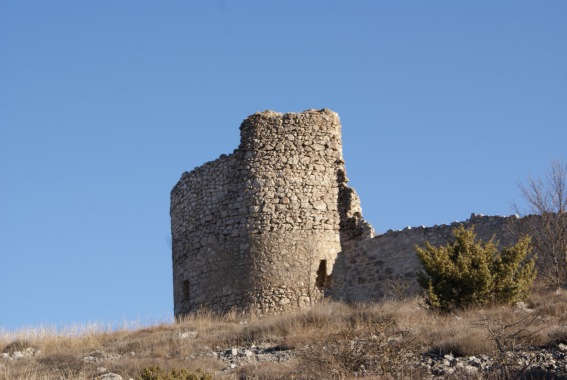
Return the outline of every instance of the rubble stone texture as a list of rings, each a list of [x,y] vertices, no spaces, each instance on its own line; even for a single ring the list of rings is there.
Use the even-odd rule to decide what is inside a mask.
[[[174,290],[174,312],[177,317],[205,307],[213,311],[224,312],[234,309],[264,314],[302,308],[319,301],[330,282],[329,276],[342,241],[346,247],[353,240],[372,237],[372,229],[362,218],[359,200],[353,190],[348,188],[342,152],[341,127],[338,115],[328,109],[283,114],[267,111],[255,114],[244,120],[240,127],[241,141],[238,149],[183,175],[171,194],[171,211]]]
[[[338,254],[333,271],[333,284],[331,295],[334,299],[350,302],[375,302],[390,298],[397,298],[401,296],[416,295],[421,289],[417,282],[416,273],[422,269],[415,251],[416,246],[424,247],[427,241],[434,246],[444,245],[453,240],[453,229],[461,224],[468,229],[473,227],[478,239],[485,242],[493,238],[499,243],[500,248],[516,243],[518,238],[519,224],[524,223],[526,219],[534,216],[524,218],[496,216],[486,216],[472,214],[470,218],[463,222],[457,222],[429,227],[406,228],[400,231],[389,231],[373,238],[353,242],[348,249]]]
[[[171,209],[174,297],[174,312],[177,317],[205,308],[217,312],[236,310],[265,314],[303,308],[320,301],[324,295],[347,302],[375,302],[388,297],[419,292],[414,274],[421,269],[415,251],[415,245],[423,246],[427,240],[433,245],[443,245],[452,239],[452,228],[459,224],[412,228],[390,232],[374,237],[374,230],[363,218],[359,199],[354,190],[348,187],[342,152],[341,127],[338,115],[327,109],[284,114],[266,111],[249,116],[240,126],[241,140],[238,150],[183,174],[171,193]],[[488,240],[494,236],[503,245],[511,245],[517,238],[514,232],[533,215],[520,220],[516,217],[473,216],[463,223],[467,228],[474,226],[479,239]]]

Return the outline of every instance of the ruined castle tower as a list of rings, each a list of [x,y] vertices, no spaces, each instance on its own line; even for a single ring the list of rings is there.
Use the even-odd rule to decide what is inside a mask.
[[[224,312],[232,308],[265,314],[304,307],[320,300],[324,290],[331,281],[329,275],[342,244],[347,245],[351,240],[372,236],[373,230],[363,221],[357,196],[347,185],[342,150],[340,121],[337,113],[324,109],[319,111],[311,110],[300,113],[281,114],[269,111],[254,114],[242,122],[240,147],[231,153],[184,174],[171,193],[172,252],[174,285],[174,314],[179,317],[205,307],[213,311]]]

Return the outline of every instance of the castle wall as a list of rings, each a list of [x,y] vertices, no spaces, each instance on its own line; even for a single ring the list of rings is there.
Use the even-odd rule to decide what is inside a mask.
[[[203,307],[222,312],[232,308],[262,313],[272,313],[306,306],[320,299],[341,244],[340,226],[345,224],[345,240],[372,236],[361,216],[356,194],[348,188],[342,153],[341,128],[338,115],[329,110],[311,111],[300,113],[283,114],[267,111],[249,116],[241,125],[241,142],[239,148],[232,153],[184,174],[171,193],[171,209],[175,316],[181,316]]]
[[[370,239],[359,240],[351,243],[350,247],[339,254],[332,272],[333,280],[330,294],[334,299],[350,302],[370,302],[379,301],[404,294],[417,294],[420,290],[419,286],[416,281],[416,272],[421,271],[421,265],[418,260],[415,250],[416,245],[424,247],[426,241],[435,246],[443,245],[452,240],[452,229],[462,223],[467,229],[474,225],[477,238],[486,241],[494,236],[501,246],[508,246],[517,242],[520,225],[526,219],[520,219],[515,216],[506,217],[496,216],[477,216],[473,214],[468,221],[430,227],[407,228],[400,231],[390,231]]]
[[[266,111],[249,116],[240,126],[241,140],[237,150],[184,174],[171,193],[171,205],[174,312],[177,317],[205,308],[220,313],[233,309],[261,314],[274,313],[306,307],[321,300],[324,295],[347,302],[372,302],[399,295],[416,294],[420,291],[415,275],[421,268],[415,252],[415,245],[424,246],[426,241],[433,245],[443,245],[452,240],[452,229],[461,223],[428,227],[408,228],[375,236],[372,227],[363,219],[360,201],[354,190],[349,187],[342,154],[341,127],[338,115],[328,109],[285,114]],[[478,238],[486,241],[495,236],[503,247],[515,243],[519,233],[530,231],[528,224],[535,216],[520,219],[516,217],[473,216],[462,224],[467,228],[474,226]]]
[[[247,176],[246,170],[241,167],[242,153],[236,152],[229,156],[224,156],[213,162],[208,163],[190,173],[184,173],[181,179],[171,192],[172,249],[174,290],[174,309],[175,315],[185,314],[195,307],[208,304],[213,310],[222,305],[229,307],[242,301],[243,294],[236,294],[233,289],[244,289],[249,286],[251,262],[246,254],[250,243],[247,235],[242,233],[249,214],[249,206],[252,202],[252,195],[246,191],[244,184],[240,179]]]

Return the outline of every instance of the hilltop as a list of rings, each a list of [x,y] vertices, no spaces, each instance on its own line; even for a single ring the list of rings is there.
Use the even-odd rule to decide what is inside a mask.
[[[323,303],[306,310],[261,318],[233,313],[220,316],[205,312],[194,314],[177,323],[159,325],[133,330],[83,332],[75,335],[63,335],[48,331],[33,335],[30,331],[4,332],[0,334],[0,379],[107,379],[237,379],[337,379],[342,378],[391,379],[422,379],[431,378],[474,379],[478,378],[499,379],[512,378],[519,370],[528,378],[567,378],[567,292],[538,288],[525,304],[461,311],[450,314],[440,314],[427,309],[419,298],[390,299],[378,304],[351,306],[338,302]]]

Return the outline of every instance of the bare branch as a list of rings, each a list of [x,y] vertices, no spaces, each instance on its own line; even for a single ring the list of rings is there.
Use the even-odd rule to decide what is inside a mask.
[[[535,178],[530,175],[525,183],[519,182],[518,186],[526,205],[526,209],[522,209],[516,204],[512,205],[515,212],[521,215],[538,215],[536,216],[528,216],[522,224],[522,231],[518,231],[521,235],[526,234],[531,235],[535,253],[539,256],[539,273],[552,284],[558,286],[567,286],[567,163],[557,160],[552,162],[549,169],[544,176]]]

